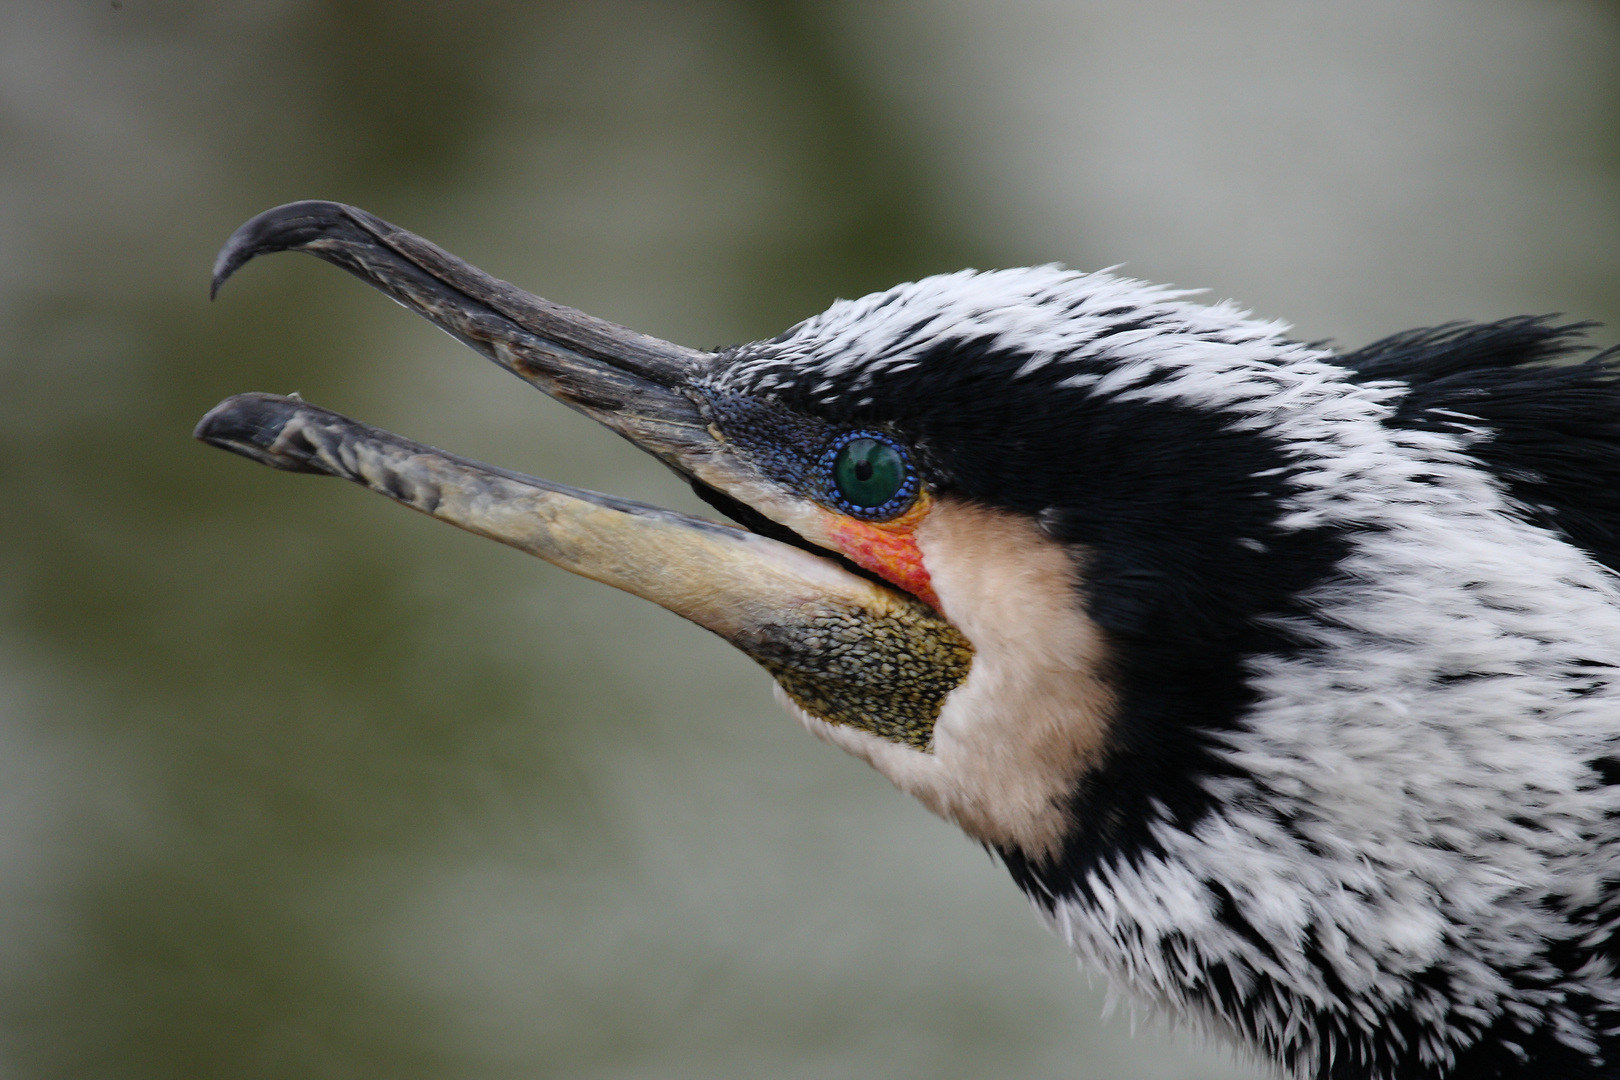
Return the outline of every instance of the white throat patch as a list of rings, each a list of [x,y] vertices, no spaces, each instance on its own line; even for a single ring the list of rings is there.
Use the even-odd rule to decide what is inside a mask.
[[[970,677],[948,696],[935,725],[932,749],[926,753],[849,726],[827,723],[786,702],[812,732],[870,763],[898,786],[981,842],[1019,848],[1034,858],[1056,855],[1063,836],[1074,826],[1067,804],[1077,782],[1104,753],[1115,696],[1104,677],[1106,651],[1102,633],[1084,614],[1073,556],[1025,517],[942,499],[917,528],[916,539],[946,615],[976,647]]]

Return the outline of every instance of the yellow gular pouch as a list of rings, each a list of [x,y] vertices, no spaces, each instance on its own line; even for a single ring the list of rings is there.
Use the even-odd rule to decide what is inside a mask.
[[[892,601],[879,609],[805,605],[792,625],[765,625],[735,643],[763,666],[798,707],[826,722],[865,730],[879,737],[926,752],[932,749],[934,726],[948,694],[966,681],[973,661],[973,648],[960,631],[924,603],[893,593]]]

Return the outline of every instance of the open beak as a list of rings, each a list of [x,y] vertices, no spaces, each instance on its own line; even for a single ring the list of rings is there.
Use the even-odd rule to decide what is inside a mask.
[[[836,557],[735,527],[529,477],[448,454],[286,396],[247,394],[229,398],[205,415],[194,432],[200,440],[280,469],[340,476],[459,527],[524,550],[560,567],[644,597],[723,636],[767,668],[790,697],[814,715],[848,719],[895,740],[926,748],[940,701],[966,677],[972,650],[954,627],[923,601],[848,570]],[[491,277],[432,244],[358,209],[331,202],[300,202],[272,209],[246,223],[228,240],[215,265],[213,291],[252,257],[273,251],[302,250],[345,268],[554,398],[608,426],[675,469],[762,517],[783,520],[783,496],[714,435],[692,383],[711,356],[634,332],[537,297]]]
[[[686,474],[715,448],[696,399],[683,389],[711,355],[646,336],[530,294],[490,276],[423,239],[356,208],[325,201],[303,201],[271,209],[246,222],[227,240],[214,265],[211,294],[215,296],[228,278],[255,256],[284,250],[305,251],[353,273],[488,358],[554,398],[599,421]]]

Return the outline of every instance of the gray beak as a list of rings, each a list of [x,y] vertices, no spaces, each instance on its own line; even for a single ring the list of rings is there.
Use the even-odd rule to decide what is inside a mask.
[[[246,393],[227,399],[201,419],[196,438],[278,469],[342,477],[458,527],[524,550],[562,568],[644,597],[725,637],[768,669],[794,701],[819,717],[859,719],[861,726],[923,748],[944,695],[966,678],[972,649],[953,626],[917,598],[848,571],[836,560],[742,529],[521,475],[440,451],[292,398]],[[214,290],[255,255],[284,250],[303,250],[352,272],[539,389],[611,428],[681,472],[757,505],[748,493],[767,491],[756,472],[713,433],[692,381],[711,359],[709,355],[654,339],[528,294],[365,212],[335,203],[301,201],[260,214],[232,235],[215,263]]]

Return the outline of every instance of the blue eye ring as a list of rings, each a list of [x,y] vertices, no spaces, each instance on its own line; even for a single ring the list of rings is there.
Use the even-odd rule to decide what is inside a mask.
[[[912,505],[920,491],[920,483],[903,446],[885,434],[868,430],[845,432],[831,443],[820,459],[820,472],[825,502],[847,515],[868,520],[885,520],[898,516]],[[865,475],[853,471],[858,465]]]

